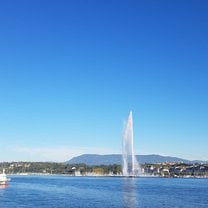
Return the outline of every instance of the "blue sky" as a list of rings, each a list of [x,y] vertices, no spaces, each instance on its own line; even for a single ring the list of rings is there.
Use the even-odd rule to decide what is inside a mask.
[[[85,153],[115,154],[121,152],[121,142],[124,122],[127,118],[129,111],[133,111],[136,154],[157,154],[177,156],[189,159],[199,159],[208,160],[207,148],[208,144],[208,39],[208,3],[204,0],[197,1],[183,0],[134,1],[102,0],[51,1],[47,0],[25,1],[15,1],[9,0],[0,2],[0,128],[0,140],[1,144],[0,161],[64,161],[74,156]]]

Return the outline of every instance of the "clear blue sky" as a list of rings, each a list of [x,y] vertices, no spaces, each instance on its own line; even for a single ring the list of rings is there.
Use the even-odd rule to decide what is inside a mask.
[[[82,153],[121,153],[123,124],[130,110],[133,110],[135,141],[136,154],[157,154],[177,156],[189,159],[201,159],[208,160],[208,14],[208,2],[204,0],[168,0],[127,1],[119,0],[60,0],[54,1],[50,0],[16,1],[17,0],[0,1],[0,140],[1,144],[0,161],[17,161],[21,160],[44,161],[64,161]]]

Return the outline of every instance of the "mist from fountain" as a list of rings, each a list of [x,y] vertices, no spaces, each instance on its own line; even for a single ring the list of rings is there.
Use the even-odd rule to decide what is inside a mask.
[[[130,112],[128,118],[127,122],[125,126],[123,137],[123,155],[122,153],[123,159],[123,164],[122,168],[123,176],[138,176],[140,172],[140,167],[135,156],[134,150],[133,131],[133,123],[132,112]]]

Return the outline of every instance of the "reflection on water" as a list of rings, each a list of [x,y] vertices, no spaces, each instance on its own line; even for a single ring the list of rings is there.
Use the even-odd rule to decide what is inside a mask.
[[[4,185],[0,185],[0,189],[4,189],[4,188],[8,187],[8,184],[2,184]]]
[[[90,208],[152,208],[177,208],[208,208],[208,186],[207,179],[185,179],[179,178],[175,179],[169,178],[144,178],[140,177],[136,178],[112,177],[77,177],[55,176],[13,176],[11,182],[8,187],[4,186],[0,190],[0,208],[83,208],[81,207]]]
[[[137,186],[136,182],[134,178],[126,178],[123,183],[123,203],[125,208],[134,208],[138,207],[138,200],[137,202],[138,198],[137,193],[136,189],[137,191]]]

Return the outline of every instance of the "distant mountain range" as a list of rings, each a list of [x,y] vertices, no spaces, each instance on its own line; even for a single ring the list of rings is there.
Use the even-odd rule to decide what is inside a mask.
[[[105,155],[91,154],[85,154],[75,157],[68,161],[65,162],[68,164],[78,164],[83,163],[87,165],[102,165],[121,164],[122,162],[122,155],[118,154]],[[195,162],[202,163],[206,161],[196,161],[198,160],[192,161],[176,157],[166,156],[157,155],[151,154],[153,155],[136,155],[137,160],[142,164],[147,163],[153,163],[172,162],[176,162],[193,163],[197,163]]]

